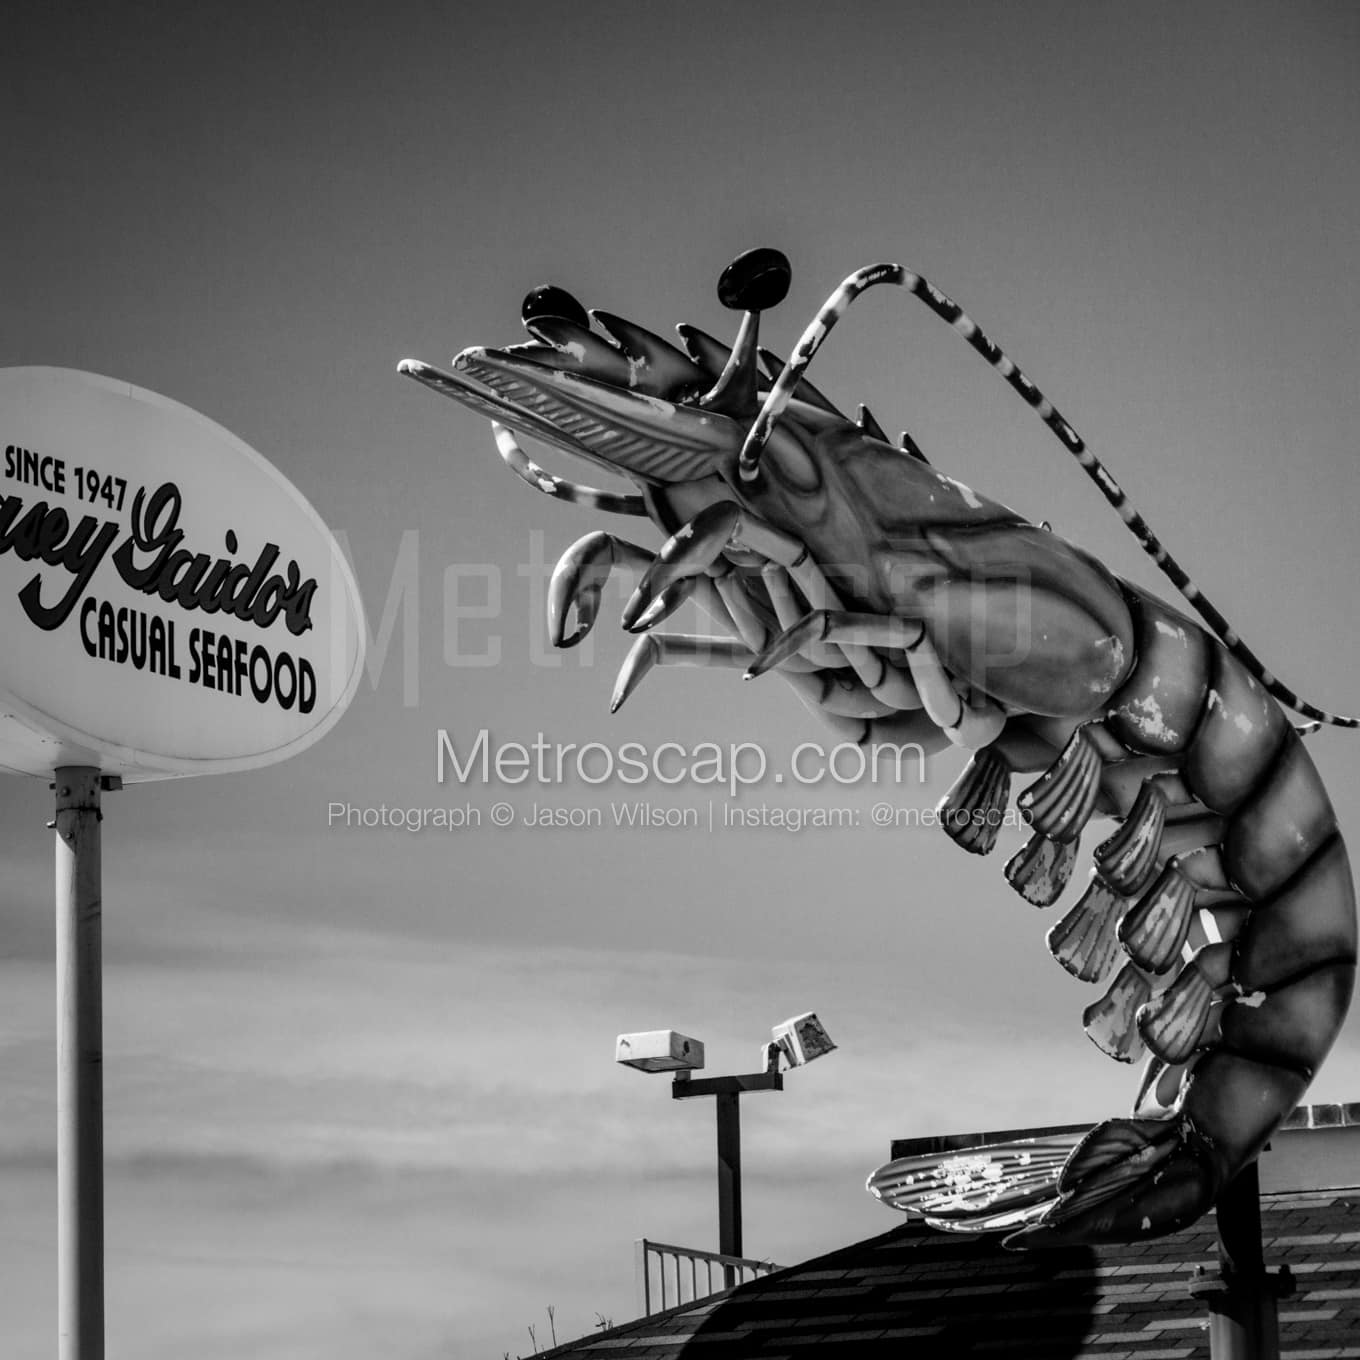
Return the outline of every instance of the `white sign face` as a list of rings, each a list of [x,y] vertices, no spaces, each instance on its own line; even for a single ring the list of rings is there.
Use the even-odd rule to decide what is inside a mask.
[[[264,459],[219,425],[176,402],[119,381],[72,370],[32,367],[0,369],[0,769],[48,776],[59,765],[91,765],[133,780],[252,768],[285,759],[315,742],[336,722],[354,693],[362,670],[366,631],[353,575],[332,535],[300,493]]]

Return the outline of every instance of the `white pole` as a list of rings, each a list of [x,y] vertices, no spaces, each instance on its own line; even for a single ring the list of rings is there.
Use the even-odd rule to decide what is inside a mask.
[[[103,1280],[102,1049],[100,771],[88,767],[73,766],[57,768],[55,839],[58,1095],[58,1360],[102,1360],[104,1352]]]

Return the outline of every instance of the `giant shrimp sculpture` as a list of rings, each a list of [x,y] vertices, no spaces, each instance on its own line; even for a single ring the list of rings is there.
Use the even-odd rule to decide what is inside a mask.
[[[1005,867],[1006,878],[1030,903],[1051,905],[1072,876],[1081,829],[1094,814],[1113,817],[1118,828],[1095,848],[1090,886],[1046,938],[1061,966],[1085,982],[1114,981],[1083,1015],[1088,1035],[1121,1062],[1151,1053],[1131,1117],[1098,1124],[1038,1191],[1024,1173],[955,1204],[954,1226],[1011,1229],[1014,1245],[1124,1240],[1179,1230],[1204,1213],[1296,1105],[1341,1028],[1357,961],[1354,891],[1337,819],[1300,735],[1318,724],[1358,725],[1307,704],[1271,676],[1171,558],[1065,419],[961,309],[920,277],[892,264],[853,273],[828,300],[786,365],[758,345],[758,315],[786,296],[790,266],[779,252],[762,248],[735,259],[718,282],[722,303],[745,314],[732,349],[691,326],[678,327],[685,349],[549,286],[528,294],[522,318],[535,343],[460,352],[449,374],[408,359],[400,371],[492,419],[497,447],[512,470],[547,494],[622,515],[647,516],[670,537],[656,553],[606,531],[588,534],[564,553],[549,584],[549,631],[556,646],[573,646],[592,626],[612,566],[642,571],[622,621],[639,638],[622,667],[612,701],[616,709],[654,665],[713,664],[779,674],[851,740],[912,740],[933,751],[954,742],[973,756],[941,805],[941,825],[964,850],[983,855],[994,848],[1014,773],[1041,772],[1017,801],[1034,834]],[[1086,552],[933,469],[908,435],[894,448],[865,407],[852,422],[803,377],[811,357],[858,293],[883,282],[903,286],[961,334],[1046,422],[1204,621],[1203,625],[1108,571]],[[519,448],[516,430],[627,476],[636,494],[599,491],[548,474]],[[688,597],[718,621],[729,636],[702,638],[653,630]],[[1316,721],[1296,729],[1285,709]]]

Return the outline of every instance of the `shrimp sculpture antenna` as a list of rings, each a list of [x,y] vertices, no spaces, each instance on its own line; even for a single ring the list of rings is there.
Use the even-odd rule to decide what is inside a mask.
[[[605,581],[618,566],[641,575],[621,621],[636,636],[610,699],[616,710],[654,668],[681,665],[733,666],[751,679],[774,671],[846,741],[912,741],[928,752],[960,745],[971,759],[940,805],[940,823],[955,844],[976,855],[995,849],[1015,774],[1036,775],[1016,800],[1033,833],[1003,870],[1019,895],[1040,908],[1056,903],[1071,881],[1086,823],[1106,816],[1115,828],[1095,845],[1089,883],[1046,935],[1049,951],[1070,975],[1106,990],[1083,1010],[1084,1029],[1099,1048],[1122,1063],[1148,1055],[1130,1118],[1108,1119],[1063,1155],[1007,1145],[991,1149],[992,1171],[975,1186],[940,1188],[889,1163],[868,1182],[883,1201],[945,1229],[1006,1231],[1008,1246],[1131,1240],[1179,1230],[1206,1212],[1298,1103],[1341,1028],[1353,988],[1357,948],[1354,888],[1335,813],[1301,738],[1320,724],[1358,725],[1305,702],[1271,675],[1163,547],[1118,485],[1048,399],[957,305],[920,276],[886,263],[855,272],[828,299],[786,363],[759,345],[759,316],[786,296],[791,268],[782,253],[764,247],[737,257],[719,279],[719,300],[744,314],[731,348],[692,326],[678,327],[683,348],[551,285],[530,291],[521,312],[531,343],[461,351],[448,373],[409,359],[400,372],[492,420],[498,452],[517,475],[551,497],[654,523],[666,538],[657,550],[597,529],[565,550],[548,586],[548,630],[554,646],[572,647],[595,625]],[[1208,627],[1112,573],[1083,549],[933,469],[908,435],[894,448],[866,407],[852,421],[806,379],[809,361],[853,300],[879,282],[903,286],[957,330],[1045,421]],[[546,472],[518,446],[527,435],[625,477],[629,493],[599,490]],[[721,630],[713,636],[664,632],[657,625],[692,599]],[[1296,728],[1285,707],[1315,720]]]
[[[1219,611],[1168,552],[1115,479],[1066,420],[1021,369],[986,334],[959,306],[920,276],[892,263],[863,267],[845,279],[810,324],[765,401],[744,442],[738,463],[743,481],[757,478],[760,454],[773,428],[822,342],[857,297],[876,284],[887,283],[905,287],[961,335],[1021,395],[1099,489],[1144,550],[1228,648],[1286,707],[1318,722],[1349,728],[1360,726],[1360,718],[1328,713],[1299,698],[1267,670]]]

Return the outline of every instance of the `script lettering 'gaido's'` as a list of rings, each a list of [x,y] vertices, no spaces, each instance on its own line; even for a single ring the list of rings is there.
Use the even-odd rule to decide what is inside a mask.
[[[232,529],[224,535],[228,556],[217,557],[183,548],[184,532],[178,526],[183,496],[174,482],[165,482],[148,496],[140,489],[134,498],[127,537],[112,551],[111,560],[120,577],[130,589],[178,605],[186,611],[222,612],[265,629],[281,614],[290,633],[298,637],[312,627],[310,611],[317,584],[314,578],[303,579],[297,562],[290,559],[283,573],[272,570],[281,555],[278,544],[266,543],[251,566],[235,560],[238,538]],[[10,552],[23,561],[37,561],[69,572],[71,580],[58,598],[43,599],[44,576],[40,570],[21,588],[18,597],[31,622],[47,631],[55,630],[71,615],[119,534],[120,524],[85,515],[73,528],[65,509],[40,500],[26,509],[21,496],[0,497],[0,556]]]

